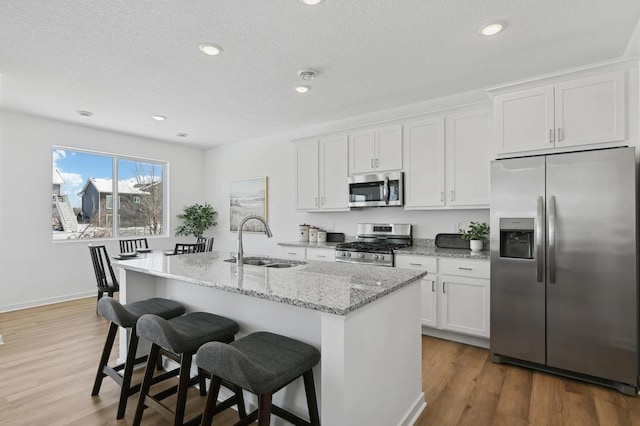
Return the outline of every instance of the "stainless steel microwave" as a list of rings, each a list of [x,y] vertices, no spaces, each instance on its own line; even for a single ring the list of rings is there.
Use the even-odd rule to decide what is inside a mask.
[[[370,207],[399,206],[403,206],[403,186],[404,172],[389,172],[383,173],[351,176],[348,178],[349,192],[349,207]]]

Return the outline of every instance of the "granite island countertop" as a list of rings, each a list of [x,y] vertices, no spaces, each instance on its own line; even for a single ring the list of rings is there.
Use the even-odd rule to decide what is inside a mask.
[[[160,277],[171,278],[199,285],[328,313],[339,315],[345,315],[403,287],[425,276],[427,271],[390,268],[376,266],[306,260],[304,264],[288,268],[270,268],[261,266],[245,265],[239,268],[234,263],[224,261],[232,256],[227,252],[212,252],[171,256],[162,255],[162,252],[155,251],[132,259],[115,261],[114,265],[128,271],[135,271]],[[259,255],[245,254],[245,258],[254,256],[263,257]],[[293,262],[284,258],[282,262]]]

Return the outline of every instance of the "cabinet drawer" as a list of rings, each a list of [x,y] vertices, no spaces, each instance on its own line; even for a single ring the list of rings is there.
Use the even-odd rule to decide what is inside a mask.
[[[396,255],[395,262],[395,267],[400,268],[426,270],[431,274],[437,274],[437,258],[428,256],[410,255]]]
[[[307,248],[306,259],[311,260],[327,261],[331,261],[331,262],[335,261],[335,249]]]
[[[488,279],[490,276],[490,265],[489,261],[485,260],[452,259],[441,259],[439,261],[439,268],[440,274],[459,276],[482,278]]]
[[[281,247],[281,255],[286,258],[305,260],[305,248],[303,247],[292,247],[285,246]]]

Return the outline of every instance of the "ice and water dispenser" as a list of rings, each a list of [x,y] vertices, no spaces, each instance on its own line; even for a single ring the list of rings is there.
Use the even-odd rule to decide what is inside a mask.
[[[500,218],[500,258],[512,258],[533,259],[534,247],[534,218]]]

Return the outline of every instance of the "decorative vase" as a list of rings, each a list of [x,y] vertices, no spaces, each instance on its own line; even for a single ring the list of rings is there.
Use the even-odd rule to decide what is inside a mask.
[[[472,240],[474,239],[470,240],[470,247],[471,251],[481,251],[483,248],[483,241],[481,240]]]

